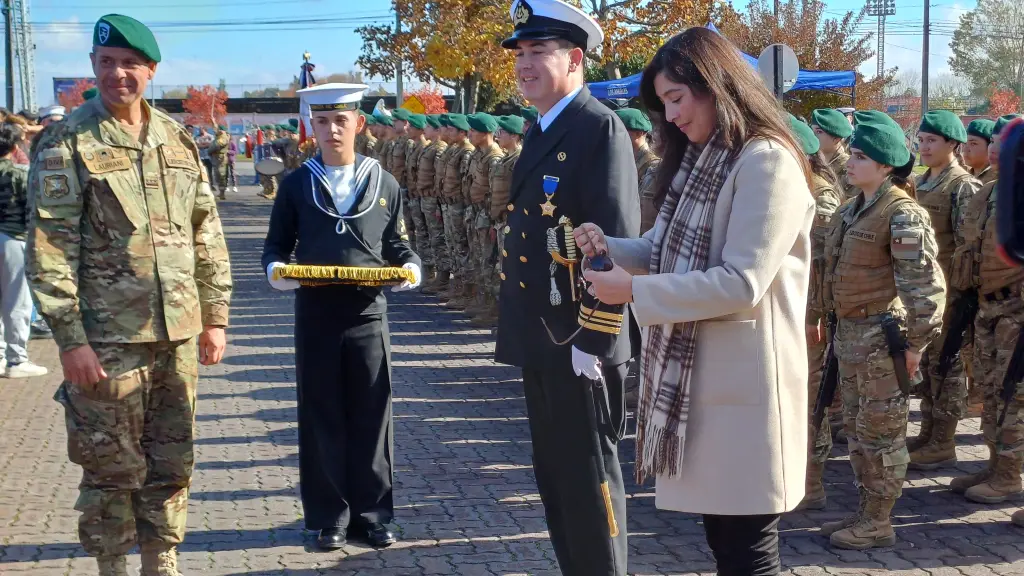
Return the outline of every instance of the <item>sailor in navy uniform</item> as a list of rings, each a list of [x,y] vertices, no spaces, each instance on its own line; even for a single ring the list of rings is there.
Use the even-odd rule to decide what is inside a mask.
[[[578,9],[558,0],[515,0],[510,11],[515,31],[502,45],[515,53],[517,80],[524,95],[540,112],[539,120],[527,133],[520,157],[513,172],[501,269],[500,312],[495,361],[521,367],[532,439],[534,468],[554,550],[562,573],[571,576],[626,575],[626,503],[617,447],[625,429],[623,386],[628,360],[638,354],[640,334],[626,307],[598,303],[569,277],[579,277],[581,262],[568,267],[575,245],[566,246],[563,229],[596,219],[609,234],[638,237],[640,216],[635,163],[629,136],[619,118],[591,95],[583,82],[584,52],[601,45],[603,35],[596,21]]]
[[[307,529],[321,531],[317,543],[324,549],[341,548],[348,538],[363,540],[375,546],[388,546],[396,540],[386,525],[393,520],[392,474],[393,436],[391,412],[390,348],[385,296],[381,287],[343,285],[301,286],[295,280],[273,278],[273,269],[286,264],[369,267],[403,267],[412,271],[415,279],[392,289],[403,290],[419,286],[420,260],[410,247],[403,218],[400,190],[395,178],[381,169],[377,161],[354,153],[354,140],[365,121],[357,110],[366,85],[331,83],[298,91],[301,99],[310,106],[312,126],[323,155],[309,160],[283,181],[273,207],[262,262],[273,287],[280,290],[298,289],[295,301],[295,334],[299,427],[300,489]]]

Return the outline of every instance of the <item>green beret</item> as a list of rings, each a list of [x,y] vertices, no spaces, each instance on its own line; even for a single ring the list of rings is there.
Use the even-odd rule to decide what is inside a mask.
[[[394,125],[392,117],[386,114],[382,114],[378,115],[375,115],[376,120],[378,125],[393,127]]]
[[[408,121],[411,115],[411,114],[407,109],[401,108],[397,108],[391,111],[393,120]]]
[[[960,118],[955,114],[947,110],[933,110],[926,113],[923,118],[919,127],[919,132],[937,135],[956,142],[965,143],[967,139],[967,132]]]
[[[436,114],[426,115],[426,120],[428,125],[433,128],[438,129],[442,127],[441,119],[441,115]]]
[[[856,126],[850,146],[863,152],[866,156],[879,163],[897,168],[905,166],[911,160],[911,154],[906,145],[906,136],[898,124],[889,117],[882,114],[889,121],[867,117],[858,117]]]
[[[979,118],[970,122],[966,129],[968,136],[976,136],[990,142],[993,131],[995,125],[994,121],[987,119]]]
[[[524,119],[519,116],[509,115],[507,116],[502,116],[497,119],[498,125],[504,132],[517,135],[523,135]]]
[[[652,131],[652,125],[649,119],[640,110],[633,108],[617,109],[615,112],[628,130],[647,132]]]
[[[130,17],[116,14],[109,14],[100,18],[94,27],[93,46],[99,46],[134,49],[150,61],[157,63],[161,62],[161,54],[155,38],[150,29],[140,22]]]
[[[791,129],[796,137],[804,153],[808,155],[816,154],[820,149],[820,142],[810,127],[805,123],[791,114],[788,115]]]
[[[534,106],[527,107],[521,107],[521,113],[522,117],[527,121],[533,123],[537,122],[539,115],[538,109]]]
[[[462,114],[449,114],[448,121],[449,119],[449,125],[459,130],[467,132],[471,129],[468,120],[467,116]]]
[[[427,119],[425,115],[419,114],[410,114],[408,120],[411,127],[422,130],[427,126]]]
[[[299,120],[296,118],[292,118],[287,121],[288,125],[289,125],[294,128],[298,128],[299,124]]]
[[[498,125],[496,118],[489,114],[485,113],[477,113],[468,116],[467,119],[470,128],[475,131],[485,133],[492,133],[497,129]]]
[[[364,114],[362,114],[366,121],[366,125],[371,126],[379,124],[375,116],[368,114],[362,113]]]
[[[837,138],[844,139],[849,137],[853,132],[853,128],[844,114],[838,110],[832,109],[817,109],[811,112],[811,125],[817,125],[825,132]]]
[[[1019,114],[1009,114],[1002,116],[994,122],[993,135],[999,134],[1005,126],[1015,119],[1022,116]]]
[[[87,101],[90,100],[98,95],[98,88],[94,86],[82,92],[83,99]]]

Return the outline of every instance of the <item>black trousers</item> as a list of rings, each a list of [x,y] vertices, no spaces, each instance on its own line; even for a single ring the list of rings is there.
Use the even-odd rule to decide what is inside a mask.
[[[337,527],[343,528],[373,522],[389,523],[393,518],[393,435],[391,405],[390,344],[386,315],[355,316],[343,317],[322,306],[303,306],[300,300],[296,307],[296,359],[298,390],[300,489],[306,528],[316,530]]]
[[[617,444],[624,429],[623,386],[627,371],[626,365],[605,368],[605,384],[597,388],[590,380],[575,375],[568,361],[554,363],[541,369],[522,369],[532,441],[534,470],[553,546],[560,569],[565,576],[625,576],[627,559],[626,506],[623,480],[617,452]],[[598,467],[607,481],[618,535],[612,538]]]
[[[774,576],[780,574],[781,569],[778,528],[780,519],[779,515],[727,516],[716,515],[703,515],[707,541],[715,557],[718,576]]]

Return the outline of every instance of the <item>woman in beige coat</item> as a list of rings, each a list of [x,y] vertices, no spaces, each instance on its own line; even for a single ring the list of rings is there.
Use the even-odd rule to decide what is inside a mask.
[[[656,504],[658,508],[703,514],[706,534],[722,576],[779,574],[778,515],[796,507],[803,497],[807,444],[807,353],[804,324],[811,256],[810,235],[815,205],[808,186],[808,165],[778,104],[734,46],[713,31],[694,27],[666,42],[643,73],[641,98],[665,137],[665,154],[657,176],[659,214],[655,227],[639,239],[608,238],[592,223],[576,229],[577,242],[588,257],[605,252],[616,264],[609,272],[586,271],[593,293],[605,304],[631,302],[637,321],[645,328],[638,421],[636,471],[639,480],[656,475]]]

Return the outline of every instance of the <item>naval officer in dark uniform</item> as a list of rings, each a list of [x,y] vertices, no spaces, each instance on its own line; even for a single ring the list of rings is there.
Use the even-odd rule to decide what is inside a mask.
[[[381,287],[351,285],[301,286],[294,280],[275,278],[274,269],[293,261],[298,265],[360,267],[365,268],[402,267],[411,271],[414,278],[393,289],[412,289],[420,283],[420,259],[410,248],[403,217],[400,189],[394,177],[382,170],[376,160],[354,153],[354,140],[366,120],[357,111],[366,86],[359,84],[327,84],[298,91],[300,98],[309,105],[312,127],[323,154],[306,162],[283,181],[273,207],[262,262],[273,287],[280,290],[298,289],[295,304],[295,333],[299,426],[300,490],[307,529],[319,530],[318,546],[327,549],[341,548],[350,536],[380,547],[396,542],[386,525],[393,519],[392,477],[393,443],[391,408],[390,348],[385,296]]]
[[[510,11],[515,31],[502,45],[515,53],[517,80],[522,93],[541,112],[537,123],[529,130],[512,177],[502,267],[496,361],[522,368],[533,449],[534,469],[555,553],[562,573],[571,576],[625,575],[626,567],[626,503],[616,445],[624,432],[623,387],[627,361],[638,353],[639,332],[626,307],[599,304],[569,278],[579,276],[581,261],[571,265],[575,247],[570,235],[567,247],[563,228],[594,219],[628,237],[638,236],[640,217],[636,170],[628,132],[614,113],[591,96],[583,81],[584,53],[602,43],[602,33],[597,23],[582,11],[557,0],[515,0]]]

